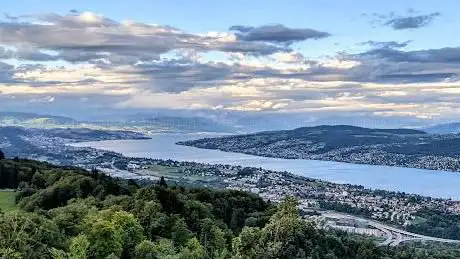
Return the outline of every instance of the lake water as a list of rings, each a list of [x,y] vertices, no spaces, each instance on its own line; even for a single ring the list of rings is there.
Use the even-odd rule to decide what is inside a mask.
[[[175,145],[177,141],[201,138],[216,135],[202,134],[158,134],[147,140],[123,140],[86,142],[73,144],[77,146],[84,146],[117,152],[126,156],[135,157],[166,159],[181,161],[190,161],[215,164],[226,164],[257,167],[273,170],[285,171],[304,176],[337,183],[345,183],[361,185],[369,188],[412,193],[434,197],[451,198],[460,201],[460,173],[418,169],[383,166],[353,164],[337,162],[308,160],[293,160],[274,158],[268,158],[242,154]]]

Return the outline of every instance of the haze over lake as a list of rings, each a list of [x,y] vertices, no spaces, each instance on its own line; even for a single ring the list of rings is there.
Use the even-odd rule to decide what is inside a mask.
[[[146,140],[116,140],[79,143],[75,146],[84,146],[117,152],[126,156],[177,160],[182,161],[191,161],[203,163],[237,165],[255,167],[261,167],[266,169],[291,172],[300,175],[332,182],[362,185],[369,188],[420,194],[426,196],[448,198],[460,200],[460,173],[430,170],[382,166],[354,164],[326,161],[304,160],[294,160],[275,158],[269,158],[214,150],[200,149],[192,147],[178,145],[174,144],[179,141],[216,136],[207,134],[157,134]]]

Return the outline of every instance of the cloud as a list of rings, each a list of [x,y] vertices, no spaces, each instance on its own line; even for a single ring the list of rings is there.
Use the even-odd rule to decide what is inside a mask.
[[[74,13],[71,15],[60,15],[53,13],[39,15],[29,16],[34,17],[42,21],[50,23],[57,26],[61,26],[67,28],[82,28],[101,27],[105,27],[118,26],[118,22],[107,18],[99,14],[94,13],[90,12],[85,12],[81,13]]]
[[[55,97],[51,96],[43,96],[45,97],[38,98],[34,98],[29,100],[29,102],[34,103],[51,103],[55,101]]]
[[[281,109],[285,107],[290,103],[286,102],[283,102],[283,100],[279,100],[275,102],[274,101],[266,100],[250,100],[252,101],[248,101],[240,103],[225,107],[217,107],[219,108],[227,110],[244,111],[260,111],[277,110]]]
[[[406,43],[388,42],[381,43],[369,42],[372,48],[361,53],[344,55],[342,58],[346,60],[354,60],[361,64],[345,72],[349,80],[363,82],[400,83],[423,83],[436,82],[457,81],[460,73],[460,47],[455,47],[432,49],[410,50],[404,50],[400,49]]]
[[[190,33],[165,25],[144,24],[133,21],[119,22],[98,14],[72,12],[68,15],[46,14],[16,17],[0,24],[0,105],[0,109],[39,110],[44,112],[63,111],[80,114],[116,114],[127,111],[149,111],[159,109],[219,112],[308,114],[313,117],[332,116],[384,117],[395,116],[406,122],[410,117],[419,119],[456,117],[460,111],[460,47],[413,50],[407,42],[387,41],[383,42],[371,41],[364,42],[365,51],[310,58],[300,49],[293,50],[293,42],[328,37],[329,33],[308,29],[293,29],[278,25],[256,27],[234,26],[233,31]]]
[[[424,27],[430,24],[436,17],[440,16],[440,12],[436,12],[424,15],[410,16],[391,18],[383,24],[391,27],[395,30],[417,29],[418,28]]]
[[[365,56],[384,59],[399,62],[419,62],[442,63],[456,63],[460,62],[460,47],[451,47],[435,49],[418,50],[410,51],[403,51],[394,49],[392,48],[385,47],[373,49],[364,53],[360,54],[360,56]]]
[[[372,14],[364,14],[363,17],[371,17],[370,23],[374,26],[378,25],[381,26],[387,26],[395,30],[401,30],[416,29],[428,26],[430,24],[438,17],[442,14],[439,12],[435,12],[427,14],[419,14],[418,16],[416,11],[410,8],[409,8],[404,15],[396,15],[394,11],[387,14],[374,13]]]
[[[301,53],[297,52],[288,53],[284,52],[279,52],[272,55],[274,59],[278,62],[285,63],[299,63],[305,61],[305,58]]]
[[[102,68],[92,65],[69,68],[58,68],[28,67],[14,70],[13,78],[17,83],[0,84],[1,100],[0,108],[23,107],[60,110],[66,109],[69,103],[79,103],[85,99],[85,105],[77,108],[87,112],[92,109],[116,112],[118,109],[127,110],[175,109],[212,110],[250,112],[306,113],[316,116],[355,114],[368,114],[368,116],[412,116],[420,119],[457,116],[453,113],[460,111],[460,81],[446,82],[439,81],[405,82],[387,82],[380,80],[314,81],[314,77],[293,75],[284,77],[272,71],[272,75],[240,77],[236,76],[242,68],[220,65],[210,66],[189,66],[183,69],[157,66],[145,67],[137,69],[127,67],[114,69]],[[184,84],[182,89],[173,86]],[[352,69],[363,69],[358,66]]]
[[[13,79],[14,71],[14,66],[11,65],[6,63],[0,62],[0,83],[10,83],[14,81]],[[0,53],[1,56],[1,52]],[[1,48],[0,50],[1,51]]]
[[[370,40],[372,41],[367,41],[360,44],[364,45],[368,45],[374,48],[395,48],[393,49],[403,48],[407,46],[408,46],[411,41],[398,42],[394,41],[383,41],[385,42],[374,41]]]
[[[232,53],[246,53],[252,55],[268,55],[278,52],[290,51],[289,47],[272,44],[270,39],[265,42],[239,39],[235,34],[229,32],[197,34],[188,33],[166,25],[154,25],[127,21],[119,22],[97,14],[89,12],[78,13],[74,12],[66,15],[59,15],[54,13],[20,16],[5,22],[0,22],[0,44],[14,47],[15,57],[36,61],[50,61],[61,60],[71,62],[99,62],[103,61],[122,64],[131,64],[139,62],[146,62],[159,59],[160,55],[180,49],[184,49],[201,52],[216,51]],[[298,40],[307,37],[308,31],[289,29],[280,25],[283,31],[269,33],[273,36],[290,33],[286,40]],[[320,37],[311,30],[311,37]],[[52,51],[54,55],[47,54],[42,51]],[[27,52],[20,52],[26,48]]]
[[[244,41],[254,41],[265,42],[280,43],[289,44],[310,39],[319,39],[331,36],[329,33],[308,28],[303,28],[295,29],[286,27],[280,24],[276,25],[266,25],[258,27],[254,27],[237,25],[230,27],[230,30],[239,32],[237,34],[238,38]]]

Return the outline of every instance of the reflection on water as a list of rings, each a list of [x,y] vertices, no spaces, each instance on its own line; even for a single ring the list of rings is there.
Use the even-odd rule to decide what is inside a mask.
[[[291,160],[275,158],[269,158],[212,150],[200,149],[174,144],[179,141],[211,136],[200,134],[158,134],[147,140],[122,140],[79,143],[80,146],[87,146],[121,153],[127,156],[178,160],[179,161],[190,161],[215,164],[226,164],[259,167],[274,170],[287,171],[300,175],[338,183],[346,183],[362,185],[369,188],[408,192],[435,197],[451,198],[460,200],[460,173],[395,167],[353,164],[325,161],[303,160]]]

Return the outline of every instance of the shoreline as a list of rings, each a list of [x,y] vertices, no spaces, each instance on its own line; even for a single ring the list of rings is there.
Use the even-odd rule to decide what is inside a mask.
[[[344,160],[340,161],[340,160],[307,158],[293,158],[276,156],[264,155],[259,155],[254,153],[248,152],[244,152],[228,151],[224,149],[214,148],[206,148],[193,145],[190,145],[180,141],[174,144],[184,146],[190,147],[207,150],[215,150],[224,152],[229,153],[233,153],[253,156],[265,158],[280,159],[296,161],[301,160],[312,161],[333,162],[338,163],[342,163],[356,165],[362,165],[381,166],[395,168],[416,169],[433,171],[438,172],[456,173],[460,173],[460,168],[459,171],[449,170],[442,170],[424,167],[414,167],[402,165],[403,164],[397,165],[370,163],[351,160]]]
[[[282,170],[263,167],[264,166],[250,166],[239,164],[226,163],[226,161],[216,163],[214,162],[204,162],[202,161],[171,158],[163,158],[147,156],[134,156],[127,153],[120,152],[107,148],[95,147],[91,144],[96,143],[111,142],[114,140],[102,140],[100,141],[78,142],[67,144],[70,146],[80,148],[89,148],[102,151],[115,153],[125,158],[134,159],[145,159],[155,161],[162,161],[169,160],[182,163],[192,163],[206,165],[217,165],[234,166],[244,168],[256,168],[254,169],[262,168],[265,170],[274,172],[287,173],[297,177],[334,184],[355,187],[361,187],[364,189],[372,191],[382,191],[392,193],[400,193],[408,195],[414,195],[436,199],[450,200],[455,201],[460,201],[460,197],[447,196],[443,195],[432,195],[389,188],[380,188],[358,183],[346,182],[338,180],[337,181],[305,175],[304,174],[287,169]],[[245,154],[256,158],[267,158],[279,160],[280,163],[284,160],[301,161],[309,161],[317,163],[329,163],[337,165],[366,166],[371,166],[383,170],[388,169],[407,170],[420,170],[431,174],[442,173],[451,174],[455,172],[448,171],[418,168],[402,167],[398,166],[380,165],[361,163],[349,163],[340,161],[326,160],[300,159],[288,159],[268,157]],[[143,141],[138,139],[136,140],[117,140],[120,141]],[[243,154],[240,153],[223,151],[222,152],[235,154]],[[194,147],[193,148],[208,150],[217,150],[215,149],[206,149]],[[361,168],[364,170],[367,168]]]

